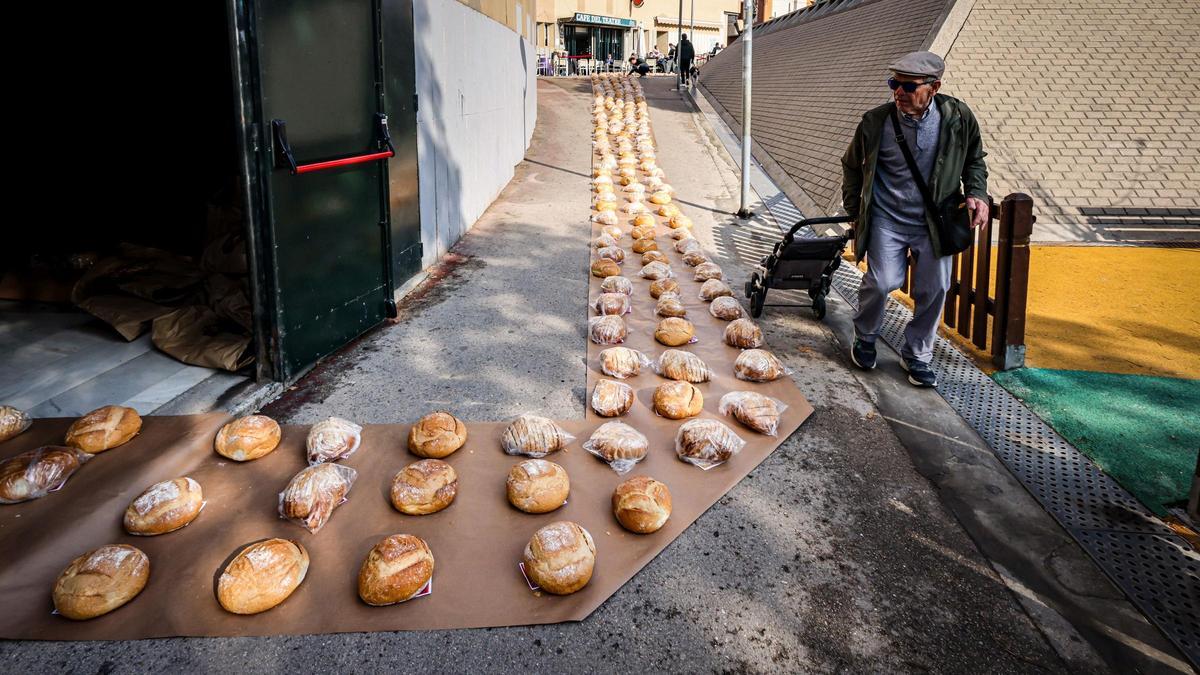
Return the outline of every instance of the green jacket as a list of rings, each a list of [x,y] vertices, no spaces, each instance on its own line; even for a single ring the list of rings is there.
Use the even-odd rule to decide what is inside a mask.
[[[987,201],[987,171],[980,129],[976,118],[965,103],[948,95],[937,94],[933,102],[938,105],[941,118],[938,151],[930,186],[935,202],[939,203],[957,190],[961,184],[965,195]],[[843,206],[847,214],[854,218],[856,259],[862,260],[868,251],[875,171],[882,132],[892,133],[889,119],[895,103],[889,102],[865,113],[843,158]],[[935,225],[927,213],[926,220],[935,254],[942,257],[940,244]]]

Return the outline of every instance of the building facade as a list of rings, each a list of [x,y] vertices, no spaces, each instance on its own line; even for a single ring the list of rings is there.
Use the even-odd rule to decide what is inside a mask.
[[[621,2],[614,0],[539,0],[536,7],[536,21],[535,46],[539,54],[562,53],[604,60],[610,55],[617,61],[627,60],[632,53],[643,57],[654,48],[666,55],[670,45],[677,43],[680,30],[680,3],[676,0],[648,0]],[[726,46],[736,35],[736,22],[742,3],[738,0],[686,0],[682,6],[682,31],[693,41],[697,54],[709,52],[716,45]]]

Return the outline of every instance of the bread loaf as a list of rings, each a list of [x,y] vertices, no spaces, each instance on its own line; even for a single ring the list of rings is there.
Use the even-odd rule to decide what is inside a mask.
[[[592,409],[599,415],[605,417],[614,417],[624,414],[632,407],[634,400],[634,392],[632,387],[627,384],[610,380],[600,380],[594,387],[591,400]]]
[[[710,314],[714,317],[721,320],[730,321],[742,318],[744,314],[739,302],[731,296],[723,296],[713,299],[709,307]]]
[[[633,219],[632,224],[635,230],[642,228],[651,228],[651,236],[653,236],[653,229],[656,224],[654,216],[648,213],[639,214]],[[644,191],[644,187],[639,184],[635,184],[626,188],[626,191],[639,194]],[[633,234],[633,238],[641,238]]]
[[[612,246],[601,248],[596,251],[598,258],[609,259],[619,264],[625,260],[625,250],[616,245]]]
[[[369,551],[360,568],[358,579],[358,592],[361,599],[370,606],[385,606],[407,601],[421,591],[431,579],[434,569],[434,558],[426,542],[417,536],[406,534],[397,534],[383,538]]]
[[[56,611],[64,617],[75,620],[85,620],[106,614],[126,604],[140,593],[147,583],[150,572],[149,558],[140,550],[130,545],[106,545],[75,558],[60,574],[53,588],[52,597]]]
[[[643,476],[635,476],[618,485],[612,495],[612,506],[614,515],[623,527],[632,532],[640,534],[652,533],[660,529],[670,517],[672,506],[671,495],[666,485],[654,479]]]
[[[668,224],[672,229],[687,228],[692,228],[692,221],[686,215],[678,214],[669,219]]]
[[[672,381],[659,384],[654,393],[653,400],[655,410],[660,416],[672,419],[681,419],[698,415],[703,408],[703,396],[699,389],[690,383],[682,381]]]
[[[330,417],[315,424],[311,427],[306,439],[307,459],[310,464],[339,461],[348,457],[357,450],[361,442],[362,426],[341,418]]]
[[[436,459],[425,459],[409,465],[396,474],[391,485],[391,500],[394,507],[402,513],[410,515],[425,515],[435,513],[448,507],[456,497],[458,484],[456,472],[450,464]]]
[[[637,226],[632,229],[631,236],[635,241],[643,239],[649,239],[653,240],[655,237],[654,217],[649,214],[639,214],[638,218],[649,219],[650,225]]]
[[[588,322],[590,339],[595,343],[604,345],[619,344],[626,338],[627,332],[625,322],[621,316],[611,315],[592,317]]]
[[[673,349],[667,349],[660,355],[658,363],[658,374],[673,380],[678,380],[693,383],[700,383],[710,381],[713,373],[700,357],[689,352]]]
[[[771,436],[777,435],[780,414],[788,407],[780,401],[756,392],[744,391],[736,391],[725,394],[719,402],[718,412],[723,415],[730,415],[754,431]]]
[[[236,461],[250,461],[269,454],[278,446],[281,438],[281,429],[277,422],[269,417],[261,415],[249,415],[234,420],[224,425],[218,432],[214,441],[215,452],[227,458]]]
[[[622,210],[629,214],[643,213],[647,211],[647,207],[642,202],[628,202],[622,208]]]
[[[674,317],[681,318],[687,315],[686,309],[676,293],[665,294],[660,297],[656,306],[656,315],[663,317]]]
[[[555,463],[540,459],[528,459],[515,465],[510,469],[506,483],[508,500],[516,508],[524,512],[538,514],[552,511],[562,506],[568,498],[570,487],[568,475],[564,468]]]
[[[676,455],[682,460],[704,468],[710,467],[724,462],[741,450],[746,443],[727,426],[717,420],[709,419],[696,419],[685,422],[680,426],[676,436]]]
[[[606,235],[612,238],[615,243],[620,241],[623,235],[621,228],[617,226],[615,221],[614,223],[605,225],[601,230],[602,234]],[[611,214],[615,219],[615,214]]]
[[[119,406],[105,406],[90,412],[73,423],[66,432],[65,445],[78,448],[93,455],[124,444],[140,431],[142,421],[135,409]]]
[[[0,442],[6,441],[22,433],[30,427],[32,423],[32,419],[23,411],[10,406],[0,406]]]
[[[632,251],[638,254],[642,254],[650,251],[654,251],[658,250],[658,245],[654,239],[645,238],[635,240],[632,246]],[[660,262],[659,264],[665,264]]]
[[[462,447],[467,439],[467,428],[463,422],[448,412],[438,411],[426,415],[410,428],[408,439],[408,447],[411,452],[419,457],[439,459],[448,456]]]
[[[592,305],[598,314],[607,315],[621,316],[630,312],[631,308],[630,297],[623,293],[602,293]]]
[[[701,298],[706,301],[712,301],[720,297],[733,297],[733,292],[723,280],[717,279],[710,279],[703,282],[700,292]]]
[[[616,201],[608,200],[602,200],[596,199],[593,204],[593,208],[597,211],[615,211],[618,205],[617,205]]]
[[[647,265],[653,262],[661,262],[669,265],[669,261],[666,255],[657,249],[643,253],[641,261],[643,266]]]
[[[620,266],[614,261],[607,258],[596,258],[591,265],[591,271],[592,275],[601,278],[620,275],[621,271]]]
[[[76,448],[61,446],[45,446],[17,455],[0,462],[0,504],[12,504],[39,498],[61,487],[83,463],[90,459],[91,455]]]
[[[741,349],[755,349],[761,347],[764,343],[764,338],[761,330],[752,320],[745,318],[741,318],[732,321],[726,327],[724,334],[724,341],[730,346]]]
[[[538,458],[562,449],[574,438],[554,422],[544,417],[526,414],[519,417],[506,428],[501,440],[502,449],[509,455],[521,455]]]
[[[679,208],[674,204],[666,204],[658,207],[656,212],[658,215],[669,219],[680,214]]]
[[[755,382],[766,382],[773,381],[789,373],[783,365],[771,352],[760,349],[748,349],[740,354],[735,361],[734,367],[735,375],[738,379]]]
[[[614,211],[601,211],[599,212],[594,212],[591,216],[591,221],[604,225],[613,226],[617,225],[619,223],[619,219],[617,215]]]
[[[719,265],[711,262],[707,262],[696,266],[694,270],[694,279],[697,281],[704,281],[714,279],[723,279],[723,273]]]
[[[305,578],[309,565],[309,557],[303,546],[296,542],[275,538],[254,543],[246,547],[233,558],[221,573],[217,583],[217,598],[222,607],[229,612],[242,615],[259,613],[270,609],[282,603],[298,588]]]
[[[679,346],[689,343],[694,335],[694,326],[685,319],[673,317],[661,320],[655,330],[655,339],[662,344],[669,346]]]
[[[698,250],[692,250],[682,256],[683,261],[687,266],[694,267],[710,261],[705,254]]]
[[[679,288],[678,282],[673,279],[668,278],[653,281],[650,285],[650,293],[653,298],[657,299],[661,297],[663,293],[670,292],[677,292]]]
[[[523,557],[525,573],[531,582],[541,587],[544,591],[558,595],[564,595],[576,592],[586,586],[592,575],[595,563],[595,544],[589,532],[578,524],[567,521],[558,521],[545,526],[537,531],[526,546]]]
[[[638,274],[642,277],[653,281],[671,278],[673,276],[673,272],[669,264],[661,262],[654,262],[644,266]]]
[[[674,248],[677,253],[684,254],[692,252],[701,252],[701,246],[698,240],[688,237],[676,241]]]
[[[622,293],[626,295],[631,295],[633,290],[632,283],[628,278],[621,276],[609,276],[604,278],[600,285],[601,292],[606,293]]]
[[[603,233],[598,237],[594,238],[591,242],[591,247],[597,250],[616,246],[617,244],[615,238]]]
[[[670,194],[665,191],[659,191],[654,193],[649,197],[649,201],[655,204],[667,204],[672,201]]]
[[[669,237],[677,242],[680,241],[694,238],[694,236],[688,228],[681,228],[670,230]]]
[[[642,366],[651,363],[648,357],[636,350],[624,347],[613,347],[601,351],[599,355],[601,372],[608,376],[623,379],[638,375],[641,371]]]
[[[646,456],[648,448],[648,439],[630,425],[617,421],[601,424],[581,447],[605,461],[619,473],[625,473],[636,463]]]
[[[344,500],[357,476],[356,470],[347,466],[331,463],[321,463],[304,468],[294,476],[279,497],[279,516],[293,521],[315,534],[327,523],[333,512]]]
[[[188,476],[156,483],[148,488],[130,503],[124,514],[123,522],[126,532],[132,535],[147,536],[168,533],[186,526],[198,516],[204,504],[203,493],[200,484]]]

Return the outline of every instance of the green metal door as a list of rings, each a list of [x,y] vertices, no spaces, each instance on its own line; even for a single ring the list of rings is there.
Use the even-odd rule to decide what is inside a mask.
[[[266,285],[273,290],[275,379],[290,380],[303,369],[385,319],[392,299],[389,245],[388,192],[384,136],[377,0],[258,0],[253,4],[252,41],[256,55],[259,90],[265,211],[262,228]],[[357,163],[328,162],[353,158]],[[333,166],[311,167],[324,161]]]

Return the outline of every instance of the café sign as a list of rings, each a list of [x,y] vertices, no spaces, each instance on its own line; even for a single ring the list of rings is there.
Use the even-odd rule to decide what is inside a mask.
[[[577,12],[574,15],[574,22],[626,28],[632,28],[636,27],[636,21],[632,19],[603,16]]]

